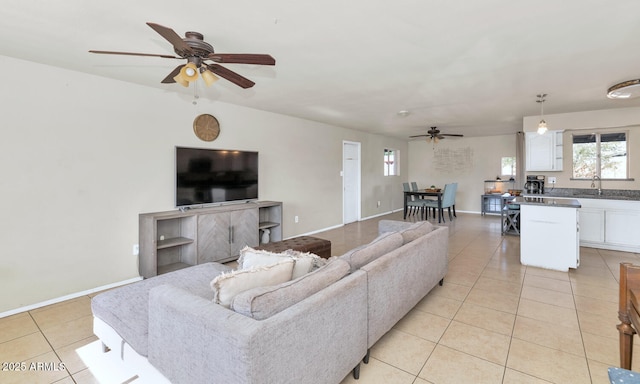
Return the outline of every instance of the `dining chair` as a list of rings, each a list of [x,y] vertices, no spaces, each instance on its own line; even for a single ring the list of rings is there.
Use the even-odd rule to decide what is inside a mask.
[[[435,200],[426,196],[415,197],[418,199],[422,201],[435,201],[437,204],[437,200]],[[411,186],[413,192],[418,190],[417,182],[411,182]],[[427,219],[431,208],[429,207],[425,207],[425,215],[427,215]],[[435,217],[436,210],[434,208],[433,211],[433,217]]]
[[[619,293],[618,312],[618,317],[621,322],[617,327],[619,334],[619,343],[620,367],[631,371],[633,349],[633,338],[640,328],[640,309],[638,306],[638,300],[640,297],[640,266],[628,262],[620,263]]]
[[[424,205],[422,200],[420,199],[414,199],[414,196],[411,196],[411,201],[410,199],[407,203],[407,207],[409,211],[410,209],[411,214],[415,214],[417,210],[421,215],[424,209]],[[412,191],[410,188],[409,183],[405,182],[403,182],[403,190],[404,192],[408,192]]]
[[[439,212],[444,222],[444,208],[448,208],[450,220],[454,220],[453,219],[451,208],[455,205],[455,196],[457,189],[457,183],[450,183],[445,185],[443,191],[441,202],[440,212]],[[439,209],[437,199],[432,201],[424,201],[425,207],[428,208],[434,208],[435,210]]]
[[[457,189],[458,183],[456,182],[450,184],[452,189],[448,195],[443,195],[443,208],[447,208],[449,215],[451,221],[454,218],[452,217],[457,217],[455,211],[455,197],[457,193]],[[453,211],[453,216],[452,215],[452,209]]]

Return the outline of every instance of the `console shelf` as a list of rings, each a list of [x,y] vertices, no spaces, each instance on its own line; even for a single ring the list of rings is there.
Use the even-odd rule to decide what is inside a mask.
[[[238,204],[232,204],[187,210],[183,212],[179,210],[139,214],[139,272],[145,278],[206,262],[228,262],[238,258],[240,250],[246,246],[257,247],[262,230],[269,230],[271,241],[282,241],[282,202],[263,201]]]
[[[259,225],[259,229],[263,229],[272,228],[280,225],[280,223],[272,222],[260,222]]]
[[[173,238],[162,240],[158,240],[157,245],[157,249],[161,249],[179,246],[193,243],[194,241],[193,239],[182,237],[176,237],[178,238]]]

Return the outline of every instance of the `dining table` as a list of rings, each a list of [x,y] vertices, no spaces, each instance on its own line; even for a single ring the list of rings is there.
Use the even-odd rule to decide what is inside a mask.
[[[404,191],[404,219],[406,219],[408,211],[408,202],[411,201],[412,197],[422,198],[428,196],[437,197],[437,201],[438,209],[437,208],[438,216],[438,223],[441,223],[442,217],[441,218],[442,210],[442,196],[443,194],[441,189],[419,189],[412,191]],[[428,218],[428,212],[427,215]]]

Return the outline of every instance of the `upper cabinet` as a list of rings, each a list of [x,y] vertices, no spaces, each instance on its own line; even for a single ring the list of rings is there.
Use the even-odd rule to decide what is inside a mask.
[[[525,137],[526,153],[526,171],[562,171],[563,165],[563,140],[562,131],[549,131],[542,135],[535,132],[527,132]]]

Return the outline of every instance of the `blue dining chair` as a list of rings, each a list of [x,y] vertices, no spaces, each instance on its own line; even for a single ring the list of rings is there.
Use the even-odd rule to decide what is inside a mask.
[[[453,217],[451,209],[455,206],[455,197],[457,189],[457,183],[452,183],[448,184],[445,184],[443,191],[441,203],[440,212],[439,213],[444,222],[444,208],[448,209],[450,220],[453,220]],[[434,208],[436,211],[438,208],[438,204],[437,200],[430,201],[425,199],[424,204],[426,208]],[[455,207],[454,211],[455,213]]]
[[[407,207],[409,211],[410,209],[411,214],[415,214],[417,212],[415,211],[422,213],[424,209],[424,205],[423,200],[419,199],[414,199],[414,196],[410,196],[413,198],[407,202]],[[404,192],[408,192],[412,191],[410,188],[409,183],[405,182],[403,184],[403,190]]]
[[[420,199],[422,201],[429,201],[433,202],[434,200],[437,204],[437,200],[435,200],[426,196],[422,196],[420,197],[416,197],[416,199]],[[411,182],[411,185],[412,191],[417,191],[418,189],[417,182]],[[424,209],[426,210],[425,214],[427,215],[427,219],[428,217],[430,209],[431,211],[430,207],[425,207]],[[433,211],[433,215],[435,218],[435,208]]]

